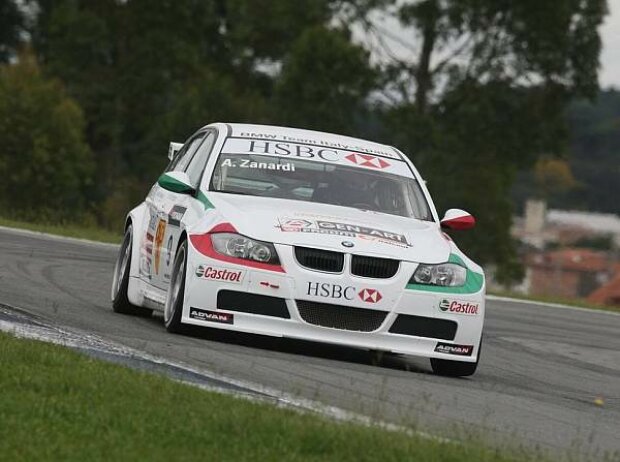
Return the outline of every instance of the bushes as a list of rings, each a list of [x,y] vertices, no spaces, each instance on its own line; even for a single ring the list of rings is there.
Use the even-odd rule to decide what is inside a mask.
[[[59,81],[47,79],[43,76],[35,60],[26,54],[15,65],[4,65],[0,67],[0,179],[0,203],[2,214],[27,219],[43,215],[47,221],[81,220],[87,209],[86,192],[92,184],[94,169],[92,154],[84,138],[84,118],[80,107],[68,96]]]

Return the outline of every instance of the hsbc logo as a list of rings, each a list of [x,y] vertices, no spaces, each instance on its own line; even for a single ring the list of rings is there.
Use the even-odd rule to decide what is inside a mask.
[[[379,302],[382,298],[382,296],[380,292],[375,289],[362,289],[358,294],[359,298],[363,301],[369,303],[374,303],[372,304]]]
[[[391,164],[385,160],[381,158],[366,154],[352,153],[344,157],[349,161],[359,166],[372,168],[379,169],[383,169],[390,166]]]
[[[373,304],[377,303],[383,298],[379,290],[366,288],[360,290],[353,286],[343,286],[338,284],[311,282],[307,282],[307,286],[306,295],[337,300],[343,300],[353,301],[357,298],[363,302]]]

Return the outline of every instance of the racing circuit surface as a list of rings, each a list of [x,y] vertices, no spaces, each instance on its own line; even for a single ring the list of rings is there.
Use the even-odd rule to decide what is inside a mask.
[[[611,454],[612,461],[620,457],[620,316],[596,311],[548,307],[509,301],[488,301],[484,343],[481,364],[475,376],[456,380],[432,375],[428,360],[385,355],[380,366],[372,365],[368,352],[305,342],[262,338],[256,336],[223,334],[210,330],[191,336],[172,335],[165,331],[161,317],[143,318],[119,315],[112,312],[109,297],[116,246],[76,242],[3,229],[0,233],[0,303],[25,310],[66,327],[90,332],[102,338],[195,367],[209,370],[237,380],[253,382],[294,395],[395,423],[415,425],[417,429],[451,438],[473,435],[500,446],[515,445],[595,458]]]

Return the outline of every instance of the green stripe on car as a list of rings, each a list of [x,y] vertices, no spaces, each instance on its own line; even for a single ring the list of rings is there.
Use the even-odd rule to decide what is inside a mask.
[[[208,198],[202,191],[198,191],[196,198],[204,205],[205,209],[211,209],[215,208]]]

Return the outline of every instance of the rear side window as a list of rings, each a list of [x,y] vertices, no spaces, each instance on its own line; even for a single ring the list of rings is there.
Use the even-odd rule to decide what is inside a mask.
[[[196,151],[188,165],[186,171],[191,181],[192,185],[198,186],[213,147],[215,139],[215,134],[212,132],[208,132],[202,143]]]
[[[184,171],[187,165],[196,151],[200,145],[204,137],[204,133],[199,133],[190,138],[176,155],[167,168],[166,171]]]

